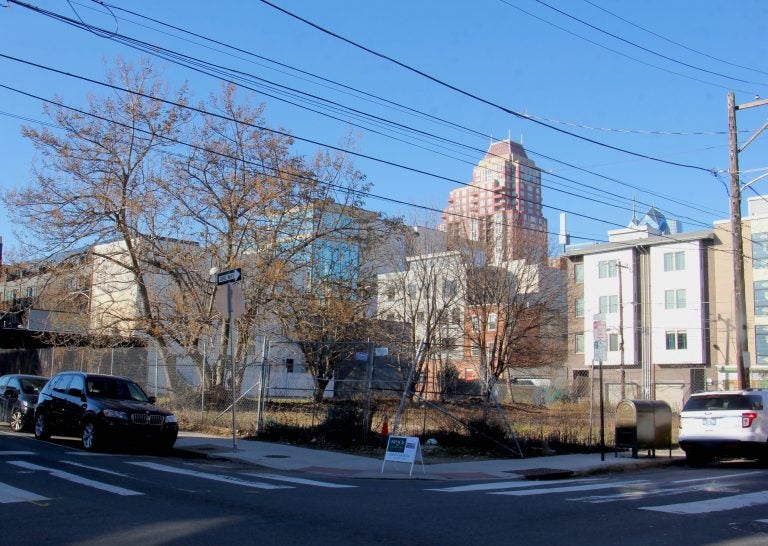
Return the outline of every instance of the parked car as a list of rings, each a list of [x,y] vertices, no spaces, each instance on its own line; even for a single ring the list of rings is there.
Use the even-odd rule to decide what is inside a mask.
[[[34,411],[38,398],[38,394],[47,382],[49,378],[33,375],[11,374],[0,377],[0,393],[2,393],[2,401],[0,405],[0,421],[8,421],[11,429],[18,432],[32,428]]]
[[[698,464],[709,459],[726,458],[759,458],[768,461],[768,390],[750,389],[739,391],[728,391],[697,393],[691,396],[684,406],[680,414],[679,445],[685,451],[687,461],[692,464]]]
[[[46,439],[53,435],[75,436],[80,438],[84,449],[95,450],[112,442],[130,443],[141,442],[157,449],[170,449],[176,441],[178,430],[176,417],[170,412],[155,406],[155,398],[147,395],[138,384],[129,378],[79,372],[63,372],[54,376],[42,390],[35,410],[34,427],[35,436],[40,439]]]

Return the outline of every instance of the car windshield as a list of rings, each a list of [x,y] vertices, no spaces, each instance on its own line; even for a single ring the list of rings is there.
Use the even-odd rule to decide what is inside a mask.
[[[47,383],[47,379],[43,378],[21,378],[20,380],[22,392],[25,394],[38,394],[45,385]]]
[[[760,396],[745,395],[739,394],[734,394],[730,395],[719,395],[699,396],[690,398],[683,408],[683,411],[717,411],[740,410],[759,410],[763,409],[762,400]]]
[[[87,394],[94,397],[124,400],[130,400],[144,402],[149,400],[143,390],[135,382],[120,379],[110,378],[89,378],[87,381]]]

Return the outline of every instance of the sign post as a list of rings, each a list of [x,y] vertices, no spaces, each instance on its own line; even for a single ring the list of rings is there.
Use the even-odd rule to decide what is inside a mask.
[[[227,318],[228,330],[227,351],[231,364],[232,415],[232,430],[233,452],[237,451],[236,427],[236,404],[237,400],[236,385],[236,368],[233,356],[233,308],[232,285],[241,279],[241,268],[237,268],[217,274],[217,286],[226,285],[227,289]]]
[[[606,343],[607,339],[606,330],[606,322],[603,314],[594,314],[593,319],[594,353],[594,360],[598,360],[599,364],[599,387],[600,409],[600,438],[601,460],[605,460],[605,423],[604,406],[603,383],[603,361],[607,359],[607,348]]]

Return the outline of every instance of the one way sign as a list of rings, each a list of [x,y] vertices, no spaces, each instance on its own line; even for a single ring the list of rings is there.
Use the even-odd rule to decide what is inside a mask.
[[[231,270],[220,273],[217,276],[217,284],[222,285],[239,281],[241,277],[241,268],[236,268]]]

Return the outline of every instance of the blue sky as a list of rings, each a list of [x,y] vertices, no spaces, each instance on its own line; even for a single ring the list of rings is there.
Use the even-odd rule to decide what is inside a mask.
[[[465,92],[457,91],[322,32],[259,1],[224,2],[111,0],[112,14],[89,0],[40,0],[36,6],[113,31],[214,62],[429,133],[385,130],[335,112],[338,121],[255,92],[254,100],[266,102],[266,121],[305,139],[339,146],[351,132],[357,137],[355,152],[383,160],[355,159],[374,186],[367,208],[423,220],[426,208],[443,209],[450,190],[471,179],[472,168],[493,138],[521,140],[543,173],[545,211],[551,232],[557,232],[559,214],[566,211],[573,242],[606,239],[606,231],[628,223],[634,198],[641,213],[653,204],[671,218],[681,219],[686,231],[704,228],[728,216],[728,152],[726,94],[733,89],[739,105],[768,94],[767,3],[757,0],[702,0],[698,2],[577,0],[517,0],[360,2],[271,0],[277,5],[324,28]],[[0,9],[0,53],[102,81],[116,55],[134,60],[143,55],[120,44],[10,3]],[[20,125],[45,119],[39,102],[0,87],[0,189],[29,184],[36,154],[21,135]],[[0,84],[49,98],[58,95],[67,105],[84,106],[88,94],[104,94],[100,87],[0,57]],[[194,103],[219,90],[220,81],[157,59],[171,87],[188,80]],[[767,138],[763,135],[741,154],[742,181],[749,182],[768,168]],[[737,113],[741,143],[768,118],[768,105]],[[118,10],[123,8],[242,49],[236,53]],[[20,246],[14,234],[14,212],[0,208],[0,232],[7,249]],[[364,92],[367,96],[292,71],[293,67]],[[311,156],[318,146],[297,140],[295,152]],[[768,195],[768,177],[751,187]],[[503,111],[531,115],[538,123]],[[401,164],[421,172],[399,168],[384,162]]]

